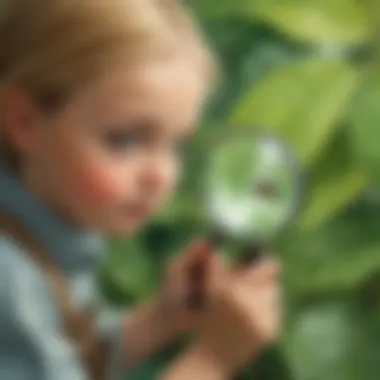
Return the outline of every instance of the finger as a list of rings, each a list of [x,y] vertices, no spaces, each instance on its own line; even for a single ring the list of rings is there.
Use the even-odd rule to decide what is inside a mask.
[[[279,301],[280,296],[280,292],[278,284],[272,283],[265,283],[257,286],[256,287],[257,290],[255,294],[266,304],[269,305],[274,305],[278,303]]]
[[[189,273],[189,276],[193,278],[196,281],[199,277],[205,278],[209,278],[213,266],[217,267],[220,263],[221,255],[213,249],[212,245],[206,241],[204,241],[194,248],[194,249],[187,252],[183,260],[181,265],[184,272]]]
[[[165,283],[174,302],[187,302],[191,308],[196,307],[200,304],[203,297],[204,290],[205,272],[207,268],[210,255],[209,252],[209,246],[205,239],[198,238],[188,245],[182,253],[171,261],[166,269]]]
[[[281,307],[272,294],[264,295],[255,302],[257,302],[256,307],[253,314],[256,326],[259,326],[260,332],[264,340],[270,342],[277,338],[281,327],[282,317]]]
[[[249,308],[254,315],[266,316],[270,317],[270,314],[276,314],[280,312],[281,302],[279,288],[277,285],[269,283],[270,284],[260,284],[253,287],[248,284],[243,284],[244,288],[242,293],[245,294],[245,302],[250,305]]]
[[[226,277],[229,272],[222,257],[219,255],[211,255],[207,261],[203,263],[202,267],[199,263],[198,268],[190,267],[189,285],[189,289],[196,303],[205,303],[209,297],[219,289],[225,281]]]
[[[256,267],[244,269],[240,275],[241,281],[258,284],[259,283],[276,280],[280,273],[280,265],[278,261],[272,260],[267,260],[260,262]]]
[[[182,253],[174,257],[169,263],[166,269],[166,279],[169,283],[169,287],[173,288],[173,293],[183,294],[189,290],[187,289],[188,284],[188,278],[186,268],[188,261],[193,260],[192,258],[197,255],[199,256],[199,252],[203,249],[205,243],[205,239],[198,238],[188,245]]]
[[[199,238],[191,243],[180,253],[173,258],[170,263],[168,270],[172,273],[179,275],[183,275],[184,270],[187,265],[197,259],[200,260],[205,256],[206,244],[205,239]]]
[[[211,259],[208,268],[207,277],[208,291],[211,292],[215,289],[219,288],[222,284],[226,282],[231,274],[230,271],[222,257],[218,255],[214,255]]]
[[[212,261],[215,261],[217,256],[213,254],[211,245],[206,241],[202,241],[194,246],[190,247],[189,251],[186,252],[182,264],[182,268],[185,273],[187,283],[186,284],[188,296],[187,299],[187,303],[190,309],[197,311],[201,310],[206,300],[209,285],[208,284],[211,269]]]
[[[208,258],[210,254],[212,254],[213,250],[212,246],[207,240],[203,238],[199,238],[193,242],[188,246],[185,249],[182,253],[178,258],[180,262],[181,262],[183,266],[187,266],[197,261],[201,261]]]
[[[207,267],[206,262],[199,262],[188,267],[186,275],[187,275],[187,284],[188,300],[187,302],[190,309],[194,310],[198,310],[202,309],[204,303],[206,282],[206,275]]]

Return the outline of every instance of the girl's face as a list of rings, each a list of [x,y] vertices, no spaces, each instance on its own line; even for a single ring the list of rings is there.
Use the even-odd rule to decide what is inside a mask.
[[[204,82],[199,72],[193,67],[192,62],[178,59],[170,62],[163,62],[132,68],[121,68],[113,71],[74,97],[68,105],[52,116],[40,115],[31,123],[32,127],[12,133],[16,140],[25,141],[25,176],[30,185],[42,196],[62,213],[76,223],[91,228],[97,228],[116,234],[131,234],[163,204],[175,189],[181,161],[181,147],[195,129],[205,96]]]

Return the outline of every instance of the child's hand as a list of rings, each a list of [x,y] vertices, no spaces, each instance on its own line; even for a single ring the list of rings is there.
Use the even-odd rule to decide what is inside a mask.
[[[191,330],[198,320],[201,313],[200,309],[189,303],[195,290],[202,300],[206,300],[207,296],[206,284],[208,284],[212,268],[216,267],[217,256],[205,241],[196,241],[189,246],[168,265],[162,289],[153,301],[149,301],[147,305],[139,308],[128,316],[125,331],[126,339],[125,343],[126,357],[131,366],[135,365],[152,353],[160,349],[176,337]],[[199,277],[194,280],[194,266]]]
[[[157,306],[161,310],[160,314],[170,329],[171,335],[177,335],[188,331],[193,328],[199,317],[204,303],[207,298],[207,292],[210,275],[216,265],[218,258],[206,241],[198,240],[189,245],[184,251],[173,259],[167,266],[163,287],[157,299]]]
[[[203,354],[216,361],[215,365],[221,367],[224,373],[230,374],[242,366],[267,344],[277,338],[280,324],[280,306],[277,280],[278,270],[278,265],[273,262],[265,261],[255,267],[233,272],[222,266],[214,277],[214,294],[208,303],[199,325],[198,340],[197,346]]]

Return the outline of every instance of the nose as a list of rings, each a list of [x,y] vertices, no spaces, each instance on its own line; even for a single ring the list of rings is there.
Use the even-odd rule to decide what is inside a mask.
[[[173,156],[162,152],[158,154],[151,155],[150,159],[146,160],[141,168],[139,179],[140,188],[143,193],[151,198],[160,199],[164,197],[169,193],[170,193],[176,182],[177,172],[177,163]]]

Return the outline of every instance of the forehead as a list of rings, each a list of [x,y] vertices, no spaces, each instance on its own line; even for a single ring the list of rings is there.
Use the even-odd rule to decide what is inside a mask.
[[[88,86],[85,91],[78,95],[73,103],[77,111],[88,112],[99,119],[106,118],[112,118],[115,123],[130,119],[143,117],[158,124],[169,128],[173,126],[186,128],[196,122],[202,108],[206,95],[206,82],[202,76],[200,70],[196,69],[190,60],[182,59],[148,63],[139,66],[129,67],[118,66],[104,77]]]

